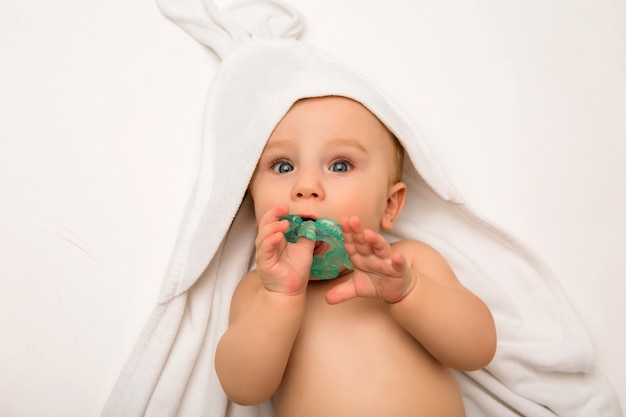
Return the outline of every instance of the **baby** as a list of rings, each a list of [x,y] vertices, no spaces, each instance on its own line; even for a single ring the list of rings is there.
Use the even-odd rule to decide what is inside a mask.
[[[481,300],[461,285],[445,260],[435,249],[416,241],[387,242],[380,232],[392,229],[403,207],[407,186],[401,181],[403,149],[386,127],[360,103],[344,97],[330,96],[298,100],[274,129],[261,156],[249,186],[258,228],[256,243],[256,268],[242,279],[233,295],[228,328],[218,344],[215,363],[220,382],[232,402],[252,406],[273,397],[276,416],[378,416],[464,416],[463,402],[452,369],[470,371],[485,367],[494,356],[496,344],[495,326],[490,311]],[[305,219],[331,218],[339,222],[354,270],[342,269],[337,279],[321,281],[309,275],[313,256],[323,256],[331,247],[303,238],[289,244],[283,236],[290,223],[280,218],[287,214],[296,214]]]

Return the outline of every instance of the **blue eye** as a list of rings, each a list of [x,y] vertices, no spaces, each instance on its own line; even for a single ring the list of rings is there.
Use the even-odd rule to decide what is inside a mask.
[[[291,163],[284,161],[278,161],[271,165],[274,172],[282,174],[283,173],[287,173],[293,171],[294,169],[293,165]]]
[[[333,172],[341,173],[349,171],[351,168],[351,166],[348,162],[344,161],[338,161],[333,163],[330,167],[330,171]]]

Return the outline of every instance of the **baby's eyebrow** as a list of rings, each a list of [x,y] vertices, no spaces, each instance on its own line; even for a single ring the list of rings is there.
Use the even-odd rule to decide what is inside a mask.
[[[290,140],[274,140],[272,141],[268,141],[263,151],[263,152],[267,152],[268,150],[277,149],[282,149],[294,147]]]
[[[352,147],[355,148],[364,153],[367,153],[367,150],[358,140],[350,138],[337,138],[329,142],[330,145],[335,146],[339,145]]]

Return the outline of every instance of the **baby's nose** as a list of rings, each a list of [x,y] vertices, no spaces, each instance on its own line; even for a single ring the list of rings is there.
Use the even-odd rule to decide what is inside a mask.
[[[316,192],[299,192],[295,195],[299,198],[303,198],[307,197],[318,198],[319,196],[320,195]]]
[[[293,192],[293,196],[298,199],[308,198],[319,199],[324,197],[323,187],[319,181],[319,179],[313,176],[308,176],[300,178],[294,188]]]

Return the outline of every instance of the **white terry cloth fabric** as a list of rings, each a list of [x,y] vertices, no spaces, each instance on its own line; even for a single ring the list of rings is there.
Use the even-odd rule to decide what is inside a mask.
[[[103,416],[273,416],[271,401],[255,407],[241,407],[230,403],[221,388],[214,369],[214,349],[227,324],[231,293],[252,262],[256,233],[251,202],[246,195],[247,186],[268,136],[293,103],[301,98],[330,95],[346,96],[366,105],[399,139],[408,153],[404,178],[408,186],[407,203],[389,239],[416,239],[432,245],[446,257],[462,283],[482,298],[490,307],[497,325],[498,345],[496,357],[486,369],[469,373],[457,373],[468,416],[613,417],[621,414],[611,388],[596,371],[591,344],[586,333],[555,280],[543,266],[516,241],[473,213],[441,171],[409,117],[377,88],[344,65],[296,39],[303,29],[299,15],[284,3],[266,0],[230,3],[221,8],[208,0],[160,0],[161,11],[200,42],[215,51],[222,60],[209,92],[203,135],[204,148],[196,185],[191,196],[158,302],[103,411]]]

